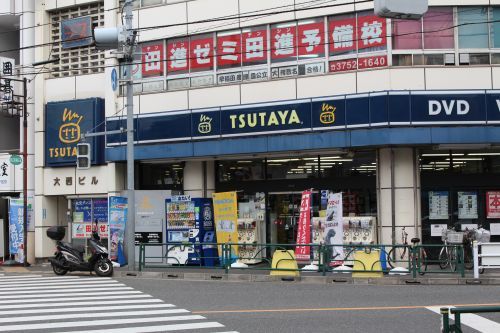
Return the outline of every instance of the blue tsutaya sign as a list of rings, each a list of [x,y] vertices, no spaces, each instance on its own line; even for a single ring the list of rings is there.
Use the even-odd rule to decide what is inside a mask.
[[[90,132],[95,132],[104,131],[104,100],[97,98],[47,103],[45,110],[45,166],[59,166],[76,165],[76,145],[81,139],[83,134]],[[104,163],[104,137],[93,137],[86,140],[91,144],[91,155],[93,164]]]
[[[500,124],[500,91],[394,91],[329,97],[208,109],[179,111],[156,114],[139,115],[136,119],[136,140],[140,143],[171,141],[185,141],[201,139],[297,132],[404,126],[478,125],[487,125]],[[107,118],[107,130],[113,130],[125,126],[124,121],[116,118]],[[126,139],[125,135],[112,135],[107,138],[108,145],[120,145],[125,143]]]

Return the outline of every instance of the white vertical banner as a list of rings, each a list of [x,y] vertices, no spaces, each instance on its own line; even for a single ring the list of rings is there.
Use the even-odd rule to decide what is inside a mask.
[[[0,157],[0,191],[12,191],[13,189],[13,169],[9,161],[9,159],[10,155],[3,155],[1,156]]]
[[[324,241],[325,245],[337,245],[328,250],[331,254],[330,261],[330,265],[333,266],[342,265],[344,257],[343,242],[343,216],[342,193],[329,193],[328,197],[326,214],[325,229],[325,237]]]

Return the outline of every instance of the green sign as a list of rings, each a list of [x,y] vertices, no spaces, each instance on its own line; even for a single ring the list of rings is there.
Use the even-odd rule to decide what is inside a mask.
[[[11,155],[10,158],[10,163],[14,165],[19,165],[22,163],[22,159],[21,156],[17,155]]]

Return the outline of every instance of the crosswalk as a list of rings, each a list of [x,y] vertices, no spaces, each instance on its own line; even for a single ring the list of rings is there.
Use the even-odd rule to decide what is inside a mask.
[[[110,278],[71,276],[60,277],[37,275],[0,275],[0,332],[17,332],[38,333],[42,332],[65,333],[128,333],[151,332],[172,332],[176,331],[210,333],[239,333],[225,330],[223,325],[199,315],[194,315],[187,310],[153,297]]]

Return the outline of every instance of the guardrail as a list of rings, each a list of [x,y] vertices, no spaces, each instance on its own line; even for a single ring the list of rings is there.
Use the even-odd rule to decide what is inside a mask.
[[[139,244],[139,271],[149,268],[197,268],[220,269],[228,273],[232,269],[262,271],[275,271],[294,272],[301,271],[316,272],[324,276],[328,274],[339,273],[360,273],[364,272],[392,274],[391,269],[396,266],[404,268],[399,273],[411,273],[414,278],[425,273],[458,274],[464,277],[463,249],[462,245],[448,245],[448,250],[454,253],[449,262],[450,269],[444,269],[436,268],[440,263],[439,259],[432,259],[424,253],[441,249],[444,245],[382,245],[378,244],[366,245],[357,244],[343,245],[305,244],[299,245],[309,248],[310,258],[304,261],[297,261],[291,253],[286,250],[295,250],[296,244],[223,243],[175,242],[153,244],[149,243]],[[362,260],[356,259],[355,254],[359,251],[369,254],[376,250],[377,258],[368,264]],[[280,259],[272,265],[272,257],[276,250],[284,252]],[[295,260],[300,266],[293,268],[288,264]],[[339,255],[337,250],[340,246],[343,250],[343,255]]]
[[[441,333],[462,333],[461,320],[461,314],[468,313],[485,313],[500,312],[500,307],[496,306],[491,306],[487,307],[486,306],[482,307],[461,307],[451,308],[443,307],[439,310],[442,316],[441,329]],[[453,314],[455,323],[453,324],[450,323],[450,314]]]
[[[486,269],[496,268],[500,268],[500,243],[484,243],[473,241],[473,250],[474,272],[474,278],[477,279],[479,278],[479,274],[483,272],[485,268]]]

